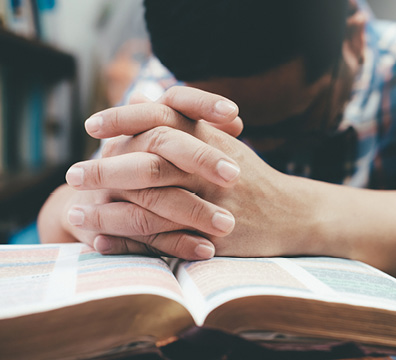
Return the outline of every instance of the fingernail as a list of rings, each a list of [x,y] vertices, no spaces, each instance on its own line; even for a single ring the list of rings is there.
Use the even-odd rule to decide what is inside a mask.
[[[110,251],[111,249],[111,241],[108,239],[102,236],[99,236],[95,238],[93,245],[95,250],[101,253],[105,253]]]
[[[80,167],[71,167],[66,174],[66,180],[69,185],[74,186],[79,186],[83,184],[84,178],[84,169]]]
[[[224,160],[220,160],[217,164],[217,170],[220,176],[226,181],[231,181],[238,177],[240,173],[240,171],[239,167],[229,162]]]
[[[227,116],[231,114],[237,110],[237,106],[231,102],[223,100],[219,100],[214,106],[215,112],[222,116]]]
[[[68,220],[70,224],[75,226],[77,225],[81,225],[84,223],[85,215],[83,211],[75,209],[71,209],[68,213]]]
[[[213,246],[206,245],[202,244],[200,244],[195,248],[195,252],[198,257],[202,259],[209,259],[213,257],[215,253],[215,250]]]
[[[233,216],[224,213],[218,212],[217,212],[213,215],[212,219],[212,223],[214,227],[226,233],[230,232],[234,227],[235,225],[235,220]]]
[[[89,118],[85,121],[85,127],[88,133],[95,133],[99,131],[103,124],[103,117],[99,115],[96,115]]]

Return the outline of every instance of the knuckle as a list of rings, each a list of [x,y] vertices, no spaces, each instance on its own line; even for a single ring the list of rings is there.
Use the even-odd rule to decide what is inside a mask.
[[[197,96],[196,101],[195,107],[196,105],[197,109],[207,109],[209,101],[208,103],[208,97],[203,94],[199,94],[201,95]],[[208,109],[208,110],[212,110],[210,109]]]
[[[190,216],[192,223],[196,224],[200,222],[203,217],[203,215],[205,211],[205,206],[202,202],[198,201],[192,205],[190,212]]]
[[[165,105],[159,104],[157,107],[156,118],[156,122],[159,126],[164,125],[168,125],[172,123],[172,119],[174,115],[174,110],[169,107]]]
[[[148,146],[149,151],[154,153],[158,153],[162,147],[166,144],[169,132],[171,130],[169,127],[163,126],[159,126],[149,131],[149,135]]]
[[[92,170],[92,175],[94,175],[90,177],[92,180],[94,186],[99,187],[103,185],[104,184],[105,176],[105,170],[103,166],[103,163],[99,160],[100,161],[96,161],[94,166]]]
[[[200,167],[202,167],[206,165],[208,161],[212,156],[213,155],[211,149],[206,144],[200,146],[194,151],[192,159],[194,165]]]
[[[186,233],[179,233],[174,237],[174,241],[172,243],[172,250],[171,248],[172,253],[176,256],[184,259],[189,258],[188,250],[189,246],[188,245],[190,241],[190,239],[187,235]]]
[[[114,116],[111,116],[108,123],[111,130],[116,132],[119,130],[120,122],[120,110],[116,108],[114,112],[111,114]]]
[[[149,172],[150,180],[153,182],[157,182],[161,177],[161,160],[158,158],[152,158],[150,164],[150,174]]]
[[[148,209],[154,209],[158,207],[159,207],[161,201],[162,195],[161,191],[157,191],[157,189],[155,188],[148,188],[146,189],[138,190],[136,194],[137,200],[137,201],[141,207]]]
[[[148,163],[146,160],[144,163],[139,169],[137,175],[141,180],[144,184],[148,184],[152,186],[154,186],[160,182],[162,175],[161,176],[162,166],[162,159],[157,156],[151,156],[150,155]]]
[[[92,211],[92,213],[90,215],[93,228],[99,232],[104,232],[105,230],[105,221],[103,215],[103,214],[98,208],[94,208]]]
[[[128,228],[128,232],[132,235],[142,235],[144,236],[152,234],[151,227],[151,223],[147,216],[147,211],[142,208],[138,206],[133,206],[128,213],[126,224]]]

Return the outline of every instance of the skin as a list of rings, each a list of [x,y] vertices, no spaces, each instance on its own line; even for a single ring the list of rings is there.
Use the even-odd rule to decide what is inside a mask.
[[[68,183],[55,191],[41,210],[38,221],[42,242],[83,241],[104,254],[138,253],[143,254],[165,254],[191,260],[209,258],[213,256],[255,256],[322,255],[351,258],[366,262],[392,274],[396,273],[393,255],[396,249],[394,238],[396,226],[389,210],[395,200],[396,192],[355,189],[282,174],[271,168],[246,145],[235,138],[243,130],[239,112],[247,125],[275,125],[299,113],[307,114],[299,129],[303,133],[336,126],[336,119],[348,100],[353,80],[359,68],[364,49],[364,16],[358,12],[348,20],[348,30],[343,46],[338,75],[333,82],[329,72],[312,84],[306,84],[303,60],[298,58],[266,73],[248,78],[222,78],[193,83],[188,87],[172,87],[156,103],[139,96],[132,98],[130,105],[106,110],[86,120],[86,130],[92,136],[99,139],[114,137],[103,149],[103,159],[81,162],[72,166],[66,177]],[[275,150],[288,144],[289,138],[280,137],[257,144],[266,150]]]

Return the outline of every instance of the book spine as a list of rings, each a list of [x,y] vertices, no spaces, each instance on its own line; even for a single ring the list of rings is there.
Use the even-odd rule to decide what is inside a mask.
[[[43,87],[38,80],[20,81],[16,83],[13,79],[18,78],[18,69],[13,69],[7,68],[2,74],[2,114],[1,121],[2,127],[1,131],[2,163],[1,167],[4,172],[12,172],[25,169],[33,169],[38,168],[43,165],[44,161],[43,145],[44,135],[45,94]]]
[[[0,0],[0,28],[6,28],[7,26],[7,5],[6,1],[2,0],[1,2]]]
[[[1,27],[5,29],[9,29],[11,28],[12,18],[12,5],[10,0],[2,0],[0,3],[1,23]]]
[[[18,166],[23,169],[38,169],[43,163],[43,122],[45,102],[45,96],[41,86],[36,80],[29,84],[26,84],[24,94],[22,92],[22,85],[20,95],[22,112],[20,113],[18,139],[17,138],[18,148]]]
[[[38,83],[34,83],[31,89],[29,101],[30,117],[30,139],[29,143],[30,147],[29,149],[30,155],[30,167],[34,168],[38,168],[42,165],[44,161],[43,156],[43,137],[44,129],[43,125],[45,102],[45,97],[42,88]]]
[[[18,168],[30,168],[30,130],[30,110],[28,102],[29,96],[29,92],[26,84],[21,84],[20,89],[19,97],[20,107],[20,111],[18,119],[18,130],[17,139],[13,140],[17,143],[17,154]]]
[[[38,25],[38,32],[40,37],[43,41],[51,43],[55,43],[57,39],[57,23],[56,0],[36,0],[37,21]]]
[[[4,101],[3,97],[4,97],[3,69],[0,65],[0,178],[4,176],[5,174],[6,167],[5,166],[5,145],[6,147],[5,141],[4,130],[5,126]]]
[[[30,1],[30,6],[32,11],[32,15],[34,27],[35,29],[36,37],[40,39],[42,38],[42,28],[40,19],[39,2],[40,1],[34,0],[28,0],[26,1]]]
[[[4,67],[2,72],[3,76],[3,133],[3,151],[4,167],[9,171],[14,171],[19,167],[18,152],[18,131],[19,121],[22,110],[20,98],[21,90],[20,84],[15,83],[14,79],[17,78],[14,70],[8,67]]]
[[[65,81],[54,86],[48,91],[46,101],[46,109],[44,129],[44,157],[46,162],[50,164],[59,164],[67,162],[69,157],[72,152],[71,145],[71,128],[72,108],[68,105],[72,103],[72,90],[69,83]]]

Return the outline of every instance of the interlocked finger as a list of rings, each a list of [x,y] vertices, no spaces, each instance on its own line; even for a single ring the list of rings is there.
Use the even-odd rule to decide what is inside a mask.
[[[122,196],[122,200],[128,198],[130,202],[116,200],[108,204],[85,206],[74,206],[69,212],[69,222],[73,225],[86,230],[94,231],[104,234],[129,237],[133,235],[150,235],[162,232],[185,229],[195,229],[204,233],[220,237],[228,235],[233,229],[236,221],[230,212],[202,199],[188,191],[177,188],[170,187],[157,189],[153,188],[136,191],[125,192]]]
[[[130,192],[125,196],[132,202],[154,213],[163,218],[175,221],[188,228],[193,228],[204,233],[219,237],[223,237],[231,233],[235,225],[235,220],[232,214],[228,211],[203,199],[188,191],[179,188],[171,187],[165,188],[153,188],[134,191]]]
[[[124,190],[141,189],[149,187],[180,186],[191,185],[190,175],[184,172],[160,156],[154,154],[143,152],[136,152],[105,158],[86,161],[75,164],[70,168],[66,175],[66,179],[68,184],[80,190],[93,189],[117,189]]]
[[[84,230],[93,231],[97,233],[115,236],[129,237],[137,235],[144,236],[186,228],[178,223],[172,222],[153,213],[135,204],[124,202],[113,202],[106,204],[99,205],[81,206],[77,205],[71,208],[68,213],[68,220],[70,224]]]
[[[215,123],[224,124],[234,121],[238,114],[238,108],[235,103],[221,96],[197,89],[186,87],[175,87],[170,88],[156,103],[147,101],[147,99],[141,98],[142,103],[111,108],[95,114],[86,121],[85,126],[88,133],[92,136],[100,139],[113,137],[121,135],[134,135],[151,129],[158,126],[167,126],[177,128],[190,133],[194,128],[194,121],[189,121],[189,119],[196,120],[204,120]],[[139,100],[133,99],[133,103]]]
[[[93,245],[96,250],[106,255],[115,254],[136,254],[162,256],[166,255],[188,260],[202,260],[212,258],[215,253],[214,245],[208,240],[199,236],[184,232],[171,232],[169,233],[163,233],[147,237],[133,238],[125,238],[100,235],[95,238]]]
[[[237,182],[240,172],[239,165],[230,157],[222,151],[183,131],[164,126],[160,126],[156,128],[130,138],[116,139],[110,141],[104,146],[103,153],[104,157],[116,156],[124,153],[145,152],[155,154],[165,159],[180,169],[191,174],[196,174],[213,183],[225,187],[233,186]]]

